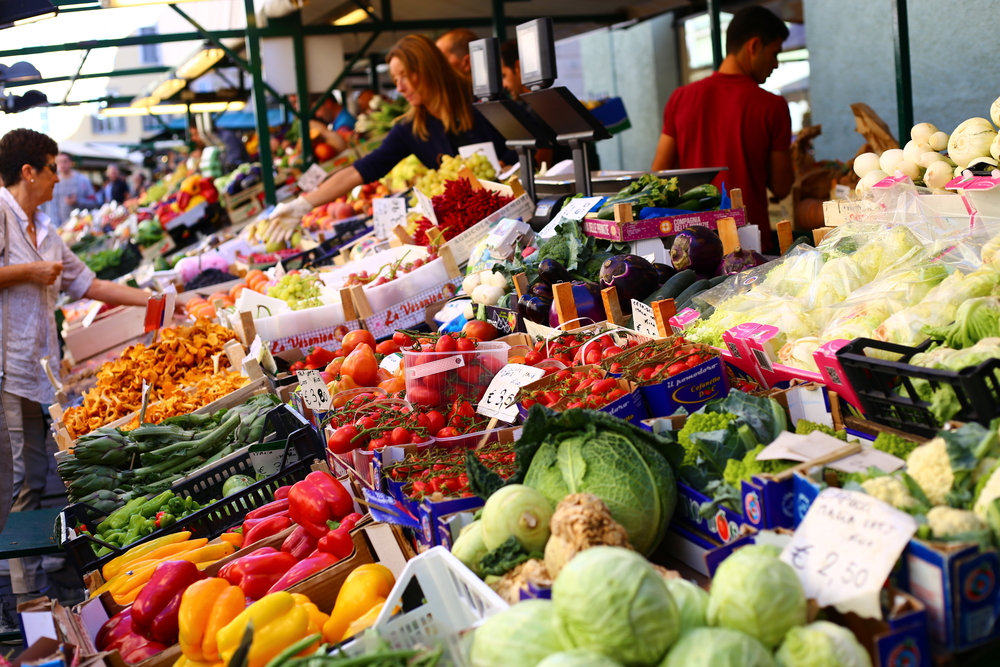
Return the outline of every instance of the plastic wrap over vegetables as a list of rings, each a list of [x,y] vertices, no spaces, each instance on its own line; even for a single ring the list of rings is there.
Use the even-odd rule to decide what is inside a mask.
[[[792,340],[813,334],[813,329],[810,323],[808,313],[799,301],[793,298],[779,298],[759,292],[754,291],[736,296],[718,305],[714,313],[705,320],[700,320],[685,332],[685,337],[689,340],[719,347],[722,345],[722,334],[727,330],[737,325],[750,322],[759,324],[776,326],[780,332],[775,344],[781,346],[788,340]]]
[[[851,256],[842,256],[831,259],[824,264],[817,277],[800,295],[800,299],[807,308],[820,308],[827,307],[844,300],[853,292],[862,286],[865,282],[863,274]]]

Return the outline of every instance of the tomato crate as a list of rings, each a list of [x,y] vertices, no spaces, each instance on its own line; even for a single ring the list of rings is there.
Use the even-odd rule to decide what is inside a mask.
[[[421,351],[410,349],[402,349],[407,400],[422,407],[436,407],[450,404],[457,398],[463,398],[475,404],[482,398],[495,374],[507,364],[509,345],[499,342],[480,342],[474,350],[445,352],[437,352],[430,349]]]
[[[990,359],[976,366],[956,371],[927,368],[907,363],[915,354],[926,351],[930,345],[929,341],[915,348],[863,338],[859,338],[839,349],[836,356],[867,417],[871,420],[906,432],[932,438],[944,425],[931,410],[931,403],[920,398],[913,381],[919,380],[928,382],[933,390],[949,385],[953,390],[961,409],[952,419],[964,422],[976,422],[988,426],[991,420],[1000,415],[1000,359]],[[869,355],[867,350],[900,355],[899,361],[889,361]]]
[[[116,548],[94,536],[77,530],[78,524],[95,527],[106,518],[106,514],[84,503],[71,504],[60,513],[55,526],[56,535],[72,566],[81,576],[98,569],[130,549],[169,533],[190,530],[193,538],[214,538],[242,522],[247,512],[271,502],[277,488],[302,480],[310,472],[314,459],[323,457],[323,445],[315,430],[299,414],[281,404],[269,412],[267,418],[268,424],[261,442],[203,471],[198,471],[177,482],[171,489],[179,498],[191,497],[204,507],[169,526],[153,532],[122,548]],[[227,497],[223,497],[222,488],[229,477],[240,474],[254,475],[259,468],[261,449],[280,449],[282,455],[276,463],[277,472]],[[112,552],[98,558],[95,552],[101,547],[110,547]],[[273,447],[259,447],[268,444]]]

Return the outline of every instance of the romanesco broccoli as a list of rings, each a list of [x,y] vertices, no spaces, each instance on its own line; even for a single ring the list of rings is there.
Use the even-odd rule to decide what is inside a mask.
[[[737,418],[732,413],[707,413],[697,412],[688,416],[683,429],[678,432],[678,442],[684,447],[685,455],[681,466],[697,466],[698,451],[689,438],[689,434],[727,429],[729,423]]]
[[[919,443],[913,442],[895,434],[887,432],[880,432],[874,442],[874,448],[895,456],[901,459],[907,459],[910,453],[919,446]]]
[[[728,459],[723,477],[726,483],[738,489],[742,480],[750,481],[754,475],[767,474],[775,474],[794,466],[796,462],[784,460],[770,460],[758,461],[757,457],[764,449],[765,445],[760,445],[746,452],[742,460],[738,459]]]
[[[800,419],[796,424],[796,434],[801,435],[807,435],[815,431],[818,431],[847,442],[847,434],[845,430],[835,430],[831,427],[811,421]]]

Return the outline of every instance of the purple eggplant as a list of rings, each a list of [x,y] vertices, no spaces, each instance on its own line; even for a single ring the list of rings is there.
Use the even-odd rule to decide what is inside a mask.
[[[550,286],[564,282],[569,282],[573,280],[572,276],[566,268],[558,261],[551,259],[544,259],[539,263],[538,270],[538,276],[541,281]]]
[[[525,319],[538,324],[547,325],[549,321],[550,311],[555,312],[552,308],[553,300],[530,294],[523,294],[518,301],[517,306],[519,314]]]
[[[615,287],[621,310],[623,314],[632,314],[632,299],[641,300],[656,290],[658,286],[658,275],[656,269],[651,262],[640,256],[634,255],[616,255],[606,260],[601,267],[599,282],[601,289]]]
[[[725,256],[722,260],[717,270],[717,275],[734,275],[763,264],[768,261],[763,255],[751,250],[747,250],[737,247],[735,251]]]
[[[665,282],[675,275],[679,271],[671,266],[661,263],[653,263],[653,266],[657,273],[658,287],[662,286]]]
[[[692,226],[680,232],[675,238],[670,253],[673,266],[679,271],[691,269],[702,278],[714,276],[723,256],[723,246],[722,242],[715,232],[703,226]]]
[[[538,282],[531,286],[529,291],[531,295],[537,296],[550,301],[554,299],[551,286],[543,282]]]
[[[572,292],[578,318],[582,318],[579,322],[575,322],[573,326],[584,326],[606,320],[605,312],[599,284],[582,281],[572,281]],[[554,306],[549,312],[549,327],[558,328],[560,324],[557,310]]]

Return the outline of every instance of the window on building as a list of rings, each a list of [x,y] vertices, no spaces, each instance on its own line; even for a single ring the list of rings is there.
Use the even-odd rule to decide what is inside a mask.
[[[125,117],[106,117],[99,115],[91,116],[92,130],[93,134],[123,134],[126,130]]]
[[[161,59],[160,44],[144,44],[140,46],[140,62],[143,64],[161,64]],[[159,34],[156,25],[139,28],[138,34],[141,36],[146,36]]]
[[[145,132],[155,132],[161,129],[162,125],[156,116],[151,115],[141,116],[142,126],[142,130]],[[168,122],[165,118],[163,122]]]

